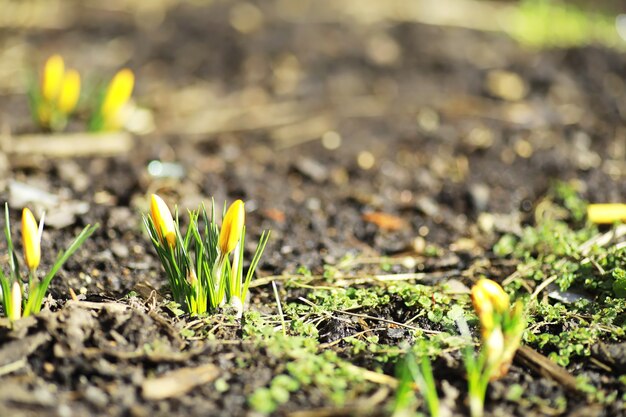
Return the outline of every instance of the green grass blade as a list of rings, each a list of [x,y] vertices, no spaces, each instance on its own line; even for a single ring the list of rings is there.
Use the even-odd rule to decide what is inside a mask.
[[[10,275],[11,279],[11,283],[18,280],[20,275],[19,272],[19,261],[15,252],[11,234],[10,222],[9,213],[8,203],[5,203],[5,235],[7,243],[7,247],[9,258]]]
[[[7,317],[9,317],[12,311],[11,283],[9,278],[5,274],[0,267],[0,285],[2,289],[2,303],[4,308],[4,312]]]
[[[242,301],[245,299],[248,289],[250,283],[259,262],[263,252],[269,240],[270,235],[270,231],[263,231],[259,240],[256,250],[245,278],[243,290],[241,294]]]
[[[38,287],[37,296],[33,310],[35,313],[39,312],[45,294],[51,281],[62,266],[82,245],[98,228],[99,224],[94,225],[87,225],[64,252],[59,256],[52,267]]]

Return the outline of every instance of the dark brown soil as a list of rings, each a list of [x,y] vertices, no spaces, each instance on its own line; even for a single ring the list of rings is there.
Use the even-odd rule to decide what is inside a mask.
[[[223,326],[211,340],[184,340],[179,331],[194,319],[174,316],[150,291],[165,286],[165,276],[142,229],[140,214],[147,209],[147,197],[155,191],[182,209],[195,208],[200,201],[242,198],[247,202],[249,235],[256,238],[264,228],[273,232],[260,266],[259,277],[295,273],[302,265],[318,275],[347,255],[393,255],[415,251],[422,241],[444,248],[440,257],[428,258],[409,272],[434,271],[458,276],[479,259],[487,259],[494,240],[517,220],[528,221],[534,206],[554,180],[577,180],[584,197],[592,201],[626,201],[625,55],[598,47],[537,52],[525,50],[503,35],[400,21],[328,14],[311,3],[308,10],[292,10],[283,2],[255,2],[264,17],[252,33],[241,33],[229,23],[238,2],[171,5],[163,16],[139,13],[131,1],[127,9],[77,2],[60,3],[75,11],[69,23],[58,30],[35,27],[0,29],[0,45],[22,49],[34,66],[59,51],[70,65],[92,74],[110,74],[121,65],[132,67],[137,76],[136,101],[153,112],[157,129],[136,138],[132,153],[110,157],[56,159],[3,155],[0,200],[12,202],[11,183],[27,183],[70,202],[88,202],[89,209],[64,228],[47,227],[44,233],[44,270],[87,222],[102,226],[53,280],[47,310],[12,329],[5,322],[0,329],[0,416],[254,416],[245,399],[258,387],[266,386],[284,367],[280,360],[244,338],[238,323]],[[551,381],[514,366],[513,372],[490,390],[492,415],[544,415],[559,408],[549,400],[564,395],[569,399],[565,415],[619,415],[618,406],[575,414],[584,402]],[[209,382],[172,399],[152,401],[141,395],[145,378],[202,364],[215,364],[228,388],[223,394]],[[0,86],[0,127],[17,135],[35,132],[18,79]],[[517,73],[529,92],[516,101],[502,98],[487,85],[487,79],[494,68]],[[318,391],[295,393],[277,415],[332,406]],[[338,319],[320,324],[320,342],[329,343],[363,330],[362,324]],[[532,394],[546,399],[544,410],[503,400],[506,385],[518,382]],[[455,356],[436,362],[436,374],[464,393],[463,373]],[[276,314],[271,285],[252,288],[251,309]],[[401,322],[412,316],[399,298],[386,307],[359,312]],[[180,164],[185,174],[182,178],[156,178],[146,168],[152,159]],[[504,219],[491,233],[480,232],[477,222],[482,212]],[[515,268],[502,261],[487,266],[487,273],[503,278]],[[281,287],[283,302],[298,299],[303,289]],[[411,340],[408,335],[384,332],[387,345]],[[336,352],[367,369],[369,356],[349,358],[338,344]],[[479,246],[469,250],[458,243],[461,237],[472,238]],[[87,302],[68,304],[70,287]],[[14,207],[10,217],[17,230],[20,207]],[[329,150],[328,142],[340,135],[340,147]],[[367,266],[360,273],[379,273],[379,266]],[[467,411],[460,401],[454,412],[462,415]],[[17,370],[4,368],[23,359]],[[133,290],[139,297],[124,297]],[[365,221],[373,212],[375,221]]]

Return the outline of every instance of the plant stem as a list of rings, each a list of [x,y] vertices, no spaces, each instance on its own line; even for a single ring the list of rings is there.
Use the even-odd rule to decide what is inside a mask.
[[[469,397],[470,405],[470,411],[471,417],[482,417],[484,414],[484,398],[481,398],[479,394],[474,393],[470,393],[470,399]]]

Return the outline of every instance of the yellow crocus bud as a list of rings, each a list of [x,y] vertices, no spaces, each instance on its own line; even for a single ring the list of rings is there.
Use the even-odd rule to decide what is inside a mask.
[[[480,320],[482,334],[484,338],[489,334],[495,325],[493,306],[488,296],[478,285],[473,285],[471,292],[471,296],[474,308]]]
[[[58,109],[66,115],[71,113],[75,108],[80,95],[80,87],[81,85],[79,73],[75,70],[71,69],[66,72],[62,83],[60,93],[58,99]]]
[[[477,314],[480,316],[486,313],[493,314],[493,307],[489,298],[479,285],[476,284],[472,287],[471,292],[471,297],[474,308]]]
[[[131,97],[134,85],[134,73],[129,69],[125,68],[117,72],[109,84],[106,91],[104,100],[101,109],[101,115],[107,127],[117,127],[119,124],[119,114],[121,109],[128,101]]]
[[[219,237],[219,247],[222,255],[226,255],[234,250],[241,236],[245,221],[245,215],[244,202],[241,200],[235,200],[228,209],[225,215]]]
[[[619,221],[626,222],[626,204],[590,204],[587,208],[587,215],[590,222],[598,224],[611,224]]]
[[[45,62],[42,80],[42,95],[45,100],[52,101],[56,99],[61,89],[61,85],[63,81],[65,68],[63,58],[59,55],[53,55]]]
[[[510,300],[508,295],[498,283],[489,279],[483,278],[477,282],[472,290],[472,295],[475,292],[480,292],[486,298],[487,298],[497,313],[503,313],[508,312],[510,305]]]
[[[9,318],[12,321],[17,320],[21,318],[22,298],[22,294],[21,289],[19,284],[16,280],[12,285],[11,292],[11,304],[12,308],[11,310],[11,314]]]
[[[151,216],[159,237],[161,240],[165,239],[171,247],[174,247],[176,240],[176,230],[172,215],[166,203],[157,194],[153,194],[151,198]]]
[[[22,215],[22,240],[25,260],[28,267],[31,271],[35,271],[40,263],[41,250],[40,249],[40,239],[39,228],[35,219],[32,213],[28,208],[24,208]]]

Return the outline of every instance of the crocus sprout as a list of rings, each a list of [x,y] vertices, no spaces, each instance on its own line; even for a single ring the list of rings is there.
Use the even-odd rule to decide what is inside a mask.
[[[43,216],[38,226],[31,209],[25,208],[22,213],[21,233],[24,258],[28,271],[25,275],[20,271],[17,253],[13,244],[10,223],[8,204],[5,204],[5,234],[7,242],[9,265],[9,271],[7,275],[0,267],[0,287],[2,291],[2,303],[5,315],[11,320],[16,320],[39,312],[51,281],[58,271],[69,258],[99,226],[87,225],[74,240],[67,249],[59,254],[47,273],[42,278],[38,270],[41,258],[41,241],[43,229]]]
[[[156,229],[158,235],[161,240],[165,239],[169,246],[174,247],[176,240],[176,230],[172,215],[167,205],[162,198],[155,194],[153,194],[151,198],[151,217]]]
[[[482,345],[480,353],[476,356],[472,348],[466,349],[464,356],[468,380],[471,417],[482,417],[484,410],[484,399],[489,382],[501,378],[507,373],[516,351],[520,344],[522,335],[526,326],[523,306],[519,300],[512,306],[508,295],[499,284],[483,277],[471,288],[471,294],[473,305],[480,322]]]
[[[48,59],[44,65],[39,86],[33,85],[30,89],[30,99],[31,109],[37,121],[41,127],[55,131],[59,131],[64,129],[70,116],[74,111],[79,101],[81,84],[79,72],[72,69],[66,70],[63,58],[59,55],[53,55]]]
[[[24,208],[22,215],[22,238],[25,260],[28,267],[31,272],[35,271],[39,265],[41,256],[39,227],[32,213],[28,208]]]
[[[189,224],[184,234],[179,230],[178,215],[174,221],[168,208],[160,197],[152,195],[150,215],[143,215],[144,224],[167,275],[174,299],[190,313],[195,315],[216,311],[223,303],[227,303],[234,309],[237,316],[242,316],[244,302],[248,287],[269,238],[269,232],[263,232],[246,274],[243,273],[244,259],[245,213],[243,200],[236,200],[224,214],[221,228],[217,222],[213,203],[210,215],[203,205],[196,211],[189,211]]]
[[[626,222],[626,204],[589,204],[587,208],[587,215],[590,222],[598,224],[610,224],[618,222]]]
[[[106,88],[102,99],[90,123],[90,130],[95,131],[108,131],[119,130],[125,122],[125,114],[124,110],[130,99],[133,91],[135,80],[133,72],[129,68],[124,68],[116,73]]]
[[[519,346],[525,326],[525,321],[523,317],[523,305],[518,301],[515,305],[511,306],[509,297],[499,284],[483,277],[475,284],[471,290],[473,305],[480,321],[483,342],[487,348],[487,361],[494,364],[490,377],[491,381],[500,378],[506,374],[511,363],[515,352]]]

